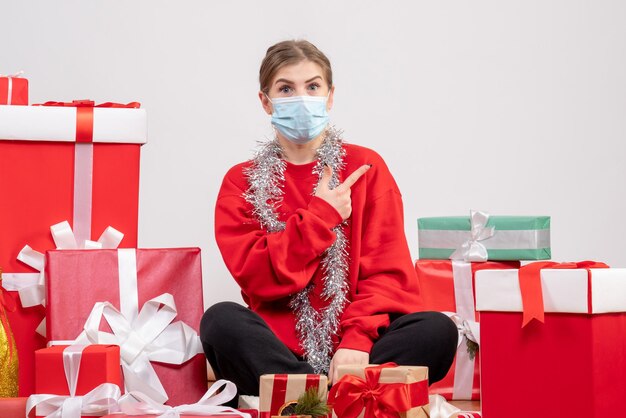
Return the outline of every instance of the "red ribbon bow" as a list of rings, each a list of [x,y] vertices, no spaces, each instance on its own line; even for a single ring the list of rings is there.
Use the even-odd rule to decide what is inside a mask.
[[[329,393],[329,403],[338,417],[345,418],[356,418],[365,409],[364,418],[397,418],[399,412],[404,412],[416,407],[428,404],[428,384],[427,380],[411,383],[378,383],[383,368],[397,367],[395,363],[386,363],[382,365],[365,368],[365,379],[350,375],[343,376],[331,389]]]
[[[607,264],[601,262],[589,261],[582,261],[580,262],[569,262],[565,263],[547,262],[537,262],[528,264],[519,268],[519,280],[523,309],[523,320],[522,327],[526,326],[533,318],[543,323],[544,321],[544,306],[540,272],[543,268],[558,269],[586,269],[590,276],[590,268],[610,268]]]
[[[76,134],[76,142],[81,143],[89,143],[93,142],[93,108],[140,108],[140,102],[131,102],[127,104],[108,102],[96,105],[94,101],[88,100],[75,100],[71,102],[57,102],[51,101],[34,105],[37,106],[77,107]]]

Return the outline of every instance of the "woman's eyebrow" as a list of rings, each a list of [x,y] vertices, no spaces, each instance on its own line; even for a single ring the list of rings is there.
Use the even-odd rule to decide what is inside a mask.
[[[295,83],[291,81],[283,78],[279,78],[281,79],[276,80],[275,84],[281,83],[282,82],[290,84],[294,84]]]
[[[276,79],[275,84],[277,84],[282,82],[284,83],[291,84],[295,84],[294,82],[283,78],[281,78],[277,80]],[[320,79],[322,79],[323,78],[319,75],[316,76],[304,82],[307,83],[308,83],[319,78]]]

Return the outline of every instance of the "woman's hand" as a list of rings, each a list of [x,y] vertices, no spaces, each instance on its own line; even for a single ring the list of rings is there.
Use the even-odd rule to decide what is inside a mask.
[[[316,196],[324,200],[337,210],[344,221],[350,216],[352,211],[351,202],[351,188],[361,176],[367,172],[372,165],[363,165],[357,169],[349,176],[345,180],[345,181],[332,190],[329,188],[329,184],[332,174],[332,170],[329,166],[325,166],[319,183],[315,195]]]
[[[369,363],[369,353],[357,350],[349,349],[338,349],[335,353],[331,361],[329,373],[330,384],[334,384],[338,379],[338,366],[354,364],[359,365],[365,365]]]

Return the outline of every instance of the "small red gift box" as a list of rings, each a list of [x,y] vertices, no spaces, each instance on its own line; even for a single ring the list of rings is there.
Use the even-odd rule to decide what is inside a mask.
[[[146,110],[133,108],[112,108],[37,106],[0,106],[0,193],[2,200],[0,207],[0,264],[4,271],[3,284],[11,293],[18,306],[17,311],[9,313],[20,359],[19,384],[20,396],[28,396],[34,392],[34,351],[45,346],[45,338],[34,332],[44,317],[44,306],[23,307],[16,289],[28,279],[28,286],[36,286],[38,271],[16,258],[25,244],[42,253],[56,247],[49,230],[50,226],[66,220],[73,224],[77,237],[96,239],[110,225],[125,234],[121,246],[136,247],[137,241],[140,146],[146,142]],[[13,278],[16,287],[7,287]]]
[[[269,374],[261,376],[260,381],[259,408],[260,418],[269,418],[272,416],[280,414],[283,407],[297,401],[299,397],[311,388],[317,388],[321,399],[326,399],[328,388],[327,377],[323,375],[307,374]]]
[[[37,410],[37,417],[49,414],[58,408],[65,408],[62,402],[54,402],[54,398],[60,396],[72,396],[79,397],[87,394],[104,384],[112,384],[117,392],[115,400],[119,397],[120,387],[123,387],[120,366],[120,347],[116,345],[91,345],[87,346],[55,346],[35,351],[36,378],[35,383],[37,395],[30,396],[26,410]],[[47,402],[51,402],[55,405],[44,406]],[[40,408],[49,408],[43,409],[41,413]]]
[[[105,308],[103,303],[98,304],[105,317],[115,308],[124,322],[116,329],[97,319],[91,333],[83,334],[85,338],[95,335],[100,336],[99,330],[108,332],[113,328],[114,335],[108,334],[104,338],[110,342],[112,337],[122,345],[121,356],[124,361],[124,379],[127,390],[140,390],[159,402],[167,401],[169,405],[191,404],[197,401],[207,390],[206,362],[197,333],[203,311],[200,250],[196,248],[179,248],[175,249],[63,250],[48,251],[46,255],[47,305],[47,327],[50,340],[74,340],[81,334],[97,302],[108,302],[113,306]],[[147,381],[144,373],[151,373],[150,366],[155,370],[157,382]],[[137,364],[145,354],[149,358],[144,367]],[[186,342],[182,352],[175,351],[181,340]],[[165,316],[166,322],[160,322]]]
[[[596,418],[614,416],[621,408],[626,395],[626,369],[623,365],[626,358],[626,269],[588,268],[591,264],[552,265],[539,271],[532,263],[518,270],[482,271],[476,274],[476,288],[477,308],[481,314],[482,388],[481,411],[485,418],[520,418],[530,416],[538,418],[569,417]],[[523,319],[532,319],[527,314],[538,308],[534,313],[539,320],[532,320],[522,327]]]
[[[0,76],[0,105],[28,105],[28,79],[20,77],[18,72],[18,75],[12,76]]]
[[[417,260],[415,265],[425,309],[429,310],[454,313],[452,318],[464,332],[460,334],[460,339],[456,357],[447,375],[440,381],[430,386],[430,393],[442,395],[449,400],[480,400],[480,350],[478,350],[478,341],[468,341],[466,332],[477,331],[479,318],[475,311],[474,294],[474,278],[477,271],[488,269],[506,269],[519,267],[519,261],[501,262],[490,261],[469,263],[461,261],[439,260]],[[471,337],[478,340],[480,336],[472,333]],[[467,351],[472,347],[471,353]]]
[[[116,345],[89,345],[84,348],[80,364],[80,369],[76,385],[76,396],[84,395],[102,383],[112,383],[123,389],[120,365],[120,347]],[[35,351],[35,361],[36,371],[35,380],[36,392],[40,394],[70,395],[64,367],[63,353],[67,346],[58,345]]]

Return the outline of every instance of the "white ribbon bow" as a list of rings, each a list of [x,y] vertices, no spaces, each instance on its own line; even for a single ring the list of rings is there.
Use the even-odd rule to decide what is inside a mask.
[[[491,237],[495,234],[495,228],[492,226],[488,227],[486,226],[489,219],[489,214],[485,212],[471,210],[470,213],[471,235],[470,239],[464,242],[449,258],[453,260],[462,260],[468,262],[487,261],[488,257],[488,253],[486,247],[480,242]]]
[[[181,321],[172,322],[177,314],[176,306],[172,295],[167,292],[146,302],[135,319],[128,319],[109,302],[99,302],[95,304],[85,324],[83,333],[76,339],[76,343],[111,344],[119,345],[125,384],[128,391],[136,391],[144,393],[158,402],[164,403],[168,397],[150,361],[180,365],[203,351],[198,335],[191,327]],[[106,320],[114,333],[98,331],[102,318]]]
[[[46,301],[45,280],[45,255],[33,249],[26,244],[16,258],[27,265],[40,272],[38,273],[4,273],[2,286],[7,290],[19,292],[20,301],[23,307],[30,307],[40,305],[45,306]],[[51,233],[57,249],[116,249],[125,235],[109,225],[97,241],[85,240],[82,246],[78,244],[72,228],[66,220],[50,227]],[[36,331],[41,335],[46,337],[45,320],[42,320]]]
[[[117,385],[110,383],[104,383],[98,386],[83,396],[76,396],[76,388],[84,346],[73,345],[66,348],[63,353],[63,360],[66,379],[70,395],[68,396],[45,394],[32,395],[27,399],[26,413],[27,417],[33,408],[37,408],[37,414],[50,418],[79,418],[83,415],[104,415],[118,410],[118,403],[121,393]]]
[[[212,385],[198,402],[194,404],[182,405],[175,407],[160,404],[155,401],[145,394],[140,392],[129,392],[120,399],[119,403],[120,411],[128,415],[136,415],[159,414],[157,418],[180,418],[183,414],[204,415],[230,415],[235,414],[243,418],[251,418],[250,414],[245,413],[232,408],[221,406],[224,403],[229,401],[235,397],[237,392],[236,386],[232,382],[225,380],[219,380]],[[217,393],[222,388],[221,392]]]
[[[465,415],[463,411],[446,401],[444,397],[440,395],[429,395],[429,418],[450,418],[454,416],[459,417],[470,416],[469,414]]]
[[[458,332],[458,346],[460,346],[462,342],[469,340],[479,345],[480,343],[480,324],[474,320],[470,320],[464,319],[457,314],[453,313],[445,312],[454,322],[456,324]]]

